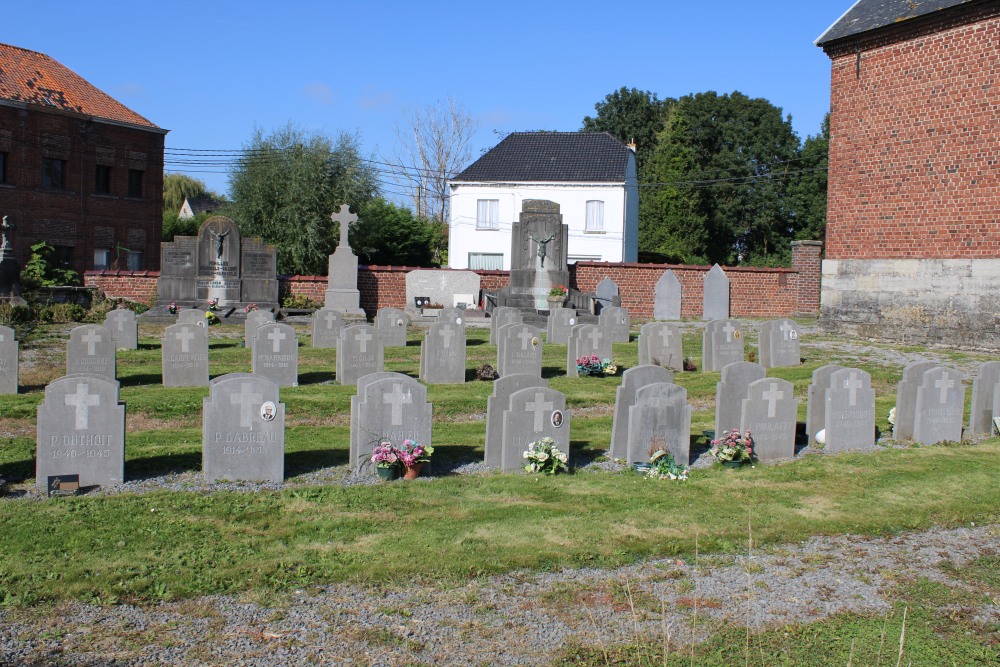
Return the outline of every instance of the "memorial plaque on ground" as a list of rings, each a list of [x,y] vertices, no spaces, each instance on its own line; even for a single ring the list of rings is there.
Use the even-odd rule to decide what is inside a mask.
[[[724,271],[719,265],[715,264],[709,272],[705,275],[703,291],[703,320],[710,321],[728,319],[730,315],[730,282]]]
[[[431,303],[440,304],[446,307],[455,307],[455,295],[478,295],[480,291],[481,279],[477,273],[471,271],[453,270],[432,270],[414,270],[407,273],[405,277],[406,287],[406,304],[414,304],[414,298],[421,296],[429,297]]]
[[[749,384],[747,398],[743,399],[740,431],[750,431],[754,444],[754,454],[762,461],[793,457],[795,452],[796,419],[798,400],[793,397],[794,387],[791,382],[776,378],[765,378]]]
[[[503,416],[510,406],[510,397],[514,392],[531,387],[547,387],[547,381],[536,375],[520,374],[513,374],[506,376],[502,376],[494,381],[492,394],[487,398],[486,437],[484,451],[484,461],[487,466],[497,468],[502,467],[503,433]]]
[[[521,311],[517,308],[511,307],[497,307],[492,310],[490,324],[490,344],[496,344],[497,340],[497,333],[500,327],[509,324],[523,322]]]
[[[758,341],[758,346],[760,363],[766,368],[797,366],[801,364],[800,339],[798,328],[794,322],[788,319],[780,319],[763,323]]]
[[[360,378],[371,373],[382,372],[384,365],[384,349],[374,326],[364,324],[342,328],[338,344],[336,362],[336,380],[339,385],[355,385]]]
[[[67,376],[81,373],[102,376],[112,380],[116,379],[116,351],[114,341],[110,331],[104,326],[93,324],[77,326],[71,330],[66,354],[67,370]]]
[[[562,308],[551,310],[547,318],[547,328],[546,343],[564,345],[568,344],[571,329],[578,324],[576,311],[574,309]]]
[[[125,405],[119,402],[119,385],[116,380],[92,375],[74,374],[55,380],[46,387],[44,400],[37,408],[36,469],[36,489],[47,489],[49,477],[79,474],[80,487],[120,485],[124,479]]]
[[[641,326],[639,335],[638,346],[639,363],[657,365],[679,371],[683,370],[683,362],[682,335],[680,330],[675,324],[667,322],[648,322]]]
[[[523,468],[525,461],[522,455],[530,443],[540,440],[544,437],[551,437],[554,441],[554,446],[568,455],[570,451],[570,439],[571,417],[565,406],[565,396],[561,392],[545,387],[532,387],[519,390],[511,394],[508,407],[504,412],[503,421],[501,468],[505,471],[515,471]]]
[[[981,365],[973,382],[969,429],[970,435],[978,435],[989,436],[993,435],[994,402],[997,391],[997,386],[1000,382],[1000,361],[992,361]]]
[[[509,324],[500,328],[498,333],[496,370],[501,377],[513,374],[530,374],[541,377],[543,346],[540,329],[524,324]]]
[[[599,324],[609,336],[612,343],[626,343],[630,341],[630,317],[627,309],[622,307],[605,307],[602,311],[599,317]]]
[[[850,450],[871,449],[875,444],[875,394],[870,385],[870,375],[862,370],[850,368],[835,370],[829,377],[829,388],[825,390],[825,412],[824,416],[825,442],[824,451],[834,453]]]
[[[332,309],[323,308],[314,312],[312,320],[312,344],[313,348],[335,349],[338,343],[340,332],[344,325],[342,314]]]
[[[834,364],[828,364],[813,371],[811,383],[807,390],[807,406],[806,429],[810,445],[816,443],[816,434],[825,428],[826,418],[825,419],[826,390],[830,388],[830,375],[844,367]]]
[[[392,307],[378,309],[375,320],[375,325],[384,347],[405,347],[407,343],[407,336],[409,317],[404,310]]]
[[[643,386],[637,391],[634,404],[628,410],[627,456],[626,460],[631,463],[647,463],[651,455],[650,450],[655,445],[671,453],[678,464],[687,466],[690,462],[690,428],[692,409],[687,403],[687,390],[671,383],[662,382]]]
[[[162,382],[165,387],[196,386],[209,386],[209,340],[207,328],[198,324],[178,323],[166,328],[161,342],[162,364]]]
[[[728,364],[744,361],[744,336],[742,326],[738,321],[730,319],[708,322],[703,337],[703,371],[720,371]]]
[[[114,339],[116,349],[137,350],[137,323],[135,312],[129,309],[115,309],[107,313],[104,325],[111,333]]]
[[[717,384],[715,407],[715,438],[721,438],[724,432],[739,428],[742,415],[743,400],[747,398],[750,385],[754,382],[766,378],[766,370],[758,364],[743,361],[726,365],[722,370],[720,380]]]
[[[923,372],[916,394],[915,415],[913,430],[913,441],[931,445],[944,441],[960,442],[962,437],[962,428],[964,413],[965,390],[960,371],[940,366]]]
[[[187,324],[198,324],[207,327],[205,311],[200,309],[183,309],[178,312],[178,317],[177,322]]]
[[[616,282],[608,277],[604,277],[597,285],[595,289],[595,304],[594,308],[595,312],[599,316],[603,314],[605,309],[615,307],[619,307],[621,302],[619,288]]]
[[[448,320],[435,322],[428,331],[421,345],[420,368],[420,379],[427,384],[461,384],[465,382],[466,362],[466,339],[464,326]]]
[[[252,352],[252,368],[254,374],[267,377],[276,383],[279,387],[298,386],[298,343],[294,328],[285,324],[271,322],[257,328],[256,339]]]
[[[405,439],[411,439],[423,445],[432,445],[432,405],[427,402],[427,388],[411,377],[396,373],[377,373],[360,379],[357,385],[357,394],[351,400],[351,437],[350,468],[354,470],[369,461],[372,449],[382,441],[388,441],[399,447]]]
[[[606,333],[599,325],[591,324],[573,326],[567,348],[567,377],[579,377],[576,360],[585,356],[596,356],[602,360],[612,358],[612,345]]]
[[[245,347],[252,351],[257,328],[265,324],[270,323],[275,321],[274,313],[267,310],[258,309],[247,313],[245,321]]]
[[[14,329],[0,325],[0,394],[16,394],[18,390],[18,376],[19,348]]]
[[[641,365],[624,371],[621,385],[616,388],[615,407],[609,453],[610,458],[625,458],[628,454],[628,432],[629,409],[635,404],[636,394],[641,387],[656,383],[673,383],[673,372],[660,366],[648,365]]]
[[[210,384],[209,396],[203,399],[203,470],[206,481],[212,482],[220,480],[232,481],[281,482],[284,478],[285,405],[279,401],[279,386],[270,379],[260,375],[241,373],[232,373],[215,378]]]
[[[903,370],[902,377],[897,386],[895,409],[895,423],[893,427],[893,439],[898,441],[913,439],[914,422],[916,415],[916,402],[917,390],[922,380],[922,376],[925,371],[935,368],[938,364],[930,361],[922,361],[909,364]]]
[[[663,274],[654,287],[654,320],[681,320],[682,286],[672,270],[667,269]]]

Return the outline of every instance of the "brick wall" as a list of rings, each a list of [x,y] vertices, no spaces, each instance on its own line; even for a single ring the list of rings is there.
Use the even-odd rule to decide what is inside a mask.
[[[108,298],[123,298],[152,305],[157,299],[157,280],[159,276],[159,271],[87,271],[84,275],[84,286],[89,287],[95,287],[102,291]]]

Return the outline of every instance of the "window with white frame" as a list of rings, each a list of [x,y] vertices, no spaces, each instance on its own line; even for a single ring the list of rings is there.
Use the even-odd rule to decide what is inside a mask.
[[[468,270],[503,270],[503,253],[473,253],[469,252]]]
[[[477,229],[499,229],[499,199],[481,199],[477,201]]]
[[[591,200],[586,202],[586,213],[585,232],[604,232],[604,202],[597,200]]]

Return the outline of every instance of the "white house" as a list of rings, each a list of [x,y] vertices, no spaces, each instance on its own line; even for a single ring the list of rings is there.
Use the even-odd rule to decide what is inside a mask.
[[[636,262],[638,246],[638,190],[634,150],[608,133],[560,132],[520,132],[511,134],[449,182],[450,205],[448,266],[457,269],[510,269],[512,224],[517,221],[523,200],[540,199],[556,202],[568,227],[568,261]]]

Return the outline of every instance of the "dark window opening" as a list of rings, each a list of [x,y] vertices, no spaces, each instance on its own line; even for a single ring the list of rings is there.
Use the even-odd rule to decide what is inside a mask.
[[[43,158],[42,163],[42,187],[46,189],[65,189],[65,177],[66,161],[64,160],[49,158]]]
[[[7,183],[7,152],[0,152],[0,183]]]
[[[95,181],[94,192],[98,194],[111,194],[111,167],[104,165],[96,165],[95,172]]]
[[[143,179],[144,171],[142,170],[130,169],[128,175],[128,197],[142,197],[143,191]]]
[[[56,245],[51,258],[52,263],[57,267],[63,269],[73,269],[73,247]]]

